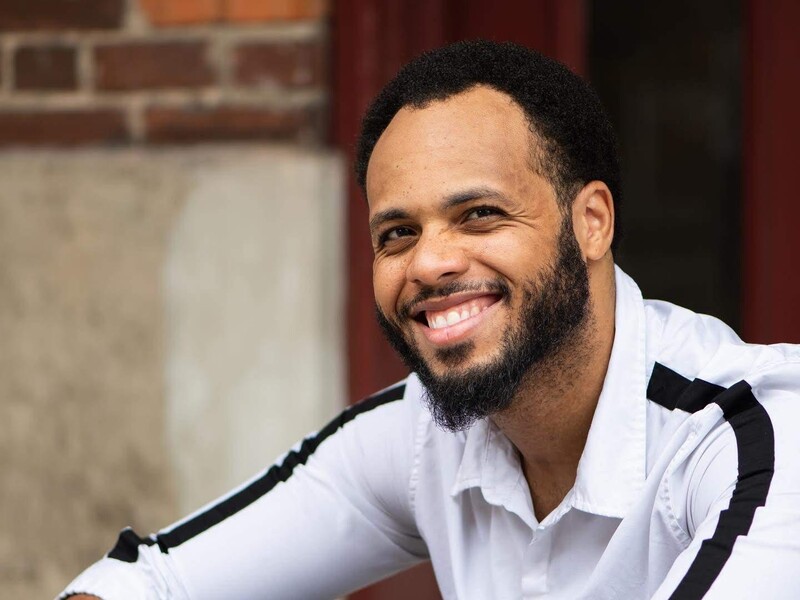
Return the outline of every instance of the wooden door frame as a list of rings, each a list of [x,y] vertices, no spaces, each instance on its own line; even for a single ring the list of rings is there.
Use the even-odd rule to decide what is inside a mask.
[[[800,54],[800,38],[795,31],[800,19],[800,4],[794,0],[776,0],[772,2],[750,0],[745,3],[744,102],[744,132],[743,155],[744,176],[742,281],[743,297],[742,309],[744,338],[748,341],[763,343],[789,342],[800,343],[800,280],[797,263],[800,252],[800,236],[793,228],[800,220],[800,200],[795,194],[797,190],[798,155],[797,144],[800,137],[800,78],[796,75]]]

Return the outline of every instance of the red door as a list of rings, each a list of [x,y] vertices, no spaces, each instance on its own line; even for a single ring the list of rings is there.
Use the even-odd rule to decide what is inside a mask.
[[[800,19],[800,3],[795,0],[776,0],[769,2],[749,0],[745,14],[747,37],[746,44],[744,90],[744,161],[745,189],[743,219],[744,250],[743,263],[743,316],[744,334],[747,341],[765,343],[788,342],[800,343],[800,237],[794,227],[800,222],[797,175],[800,164],[798,145],[800,137],[800,78],[797,71],[800,60],[800,37],[796,32]]]

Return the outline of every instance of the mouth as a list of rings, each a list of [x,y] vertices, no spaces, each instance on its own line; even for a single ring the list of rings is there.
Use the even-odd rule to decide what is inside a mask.
[[[502,296],[496,293],[473,293],[466,294],[456,294],[437,300],[422,303],[415,307],[411,314],[412,319],[417,323],[427,339],[436,345],[459,342],[465,338],[488,317],[499,304]]]

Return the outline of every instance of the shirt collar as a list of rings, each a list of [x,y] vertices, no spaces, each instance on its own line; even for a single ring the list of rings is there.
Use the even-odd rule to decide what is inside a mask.
[[[644,305],[641,293],[635,282],[620,269],[615,266],[616,296],[615,321],[615,336],[607,373],[582,456],[579,463],[572,501],[574,507],[584,511],[611,517],[622,518],[633,503],[645,481],[646,471],[646,337]]]
[[[607,373],[583,453],[579,463],[575,486],[566,498],[572,506],[583,511],[611,517],[622,518],[635,499],[645,480],[646,459],[645,350],[645,319],[642,295],[637,285],[619,268],[615,267],[616,294],[615,335]],[[451,492],[453,496],[472,487],[479,487],[488,503],[503,506],[527,520],[532,508],[516,449],[491,421],[484,418],[467,431],[463,455]],[[525,494],[514,493],[521,487]]]
[[[495,424],[488,419],[482,419],[467,431],[462,458],[450,496],[455,496],[468,489],[475,487],[479,488],[485,500],[490,504],[503,507],[516,514],[531,527],[536,526],[532,503],[527,485],[520,464],[519,454],[514,446]]]

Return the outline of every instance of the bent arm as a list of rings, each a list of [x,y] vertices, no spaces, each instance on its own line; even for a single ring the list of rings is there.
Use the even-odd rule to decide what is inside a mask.
[[[757,509],[752,525],[746,535],[737,536],[729,548],[715,535],[722,511],[702,524],[690,546],[678,558],[653,599],[689,600],[693,598],[711,600],[727,600],[731,598],[768,598],[772,600],[788,600],[797,598],[797,591],[800,587],[800,545],[797,540],[800,535],[800,516],[797,509],[786,511],[779,508],[762,507]]]
[[[796,598],[800,583],[800,477],[800,442],[794,430],[800,413],[796,394],[779,394],[771,400],[769,412],[755,400],[739,412],[725,414],[731,429],[707,448],[685,489],[680,495],[686,499],[686,522],[692,541],[676,560],[663,583],[653,598],[679,600],[698,598],[717,600],[732,598],[767,598],[778,600]]]
[[[336,597],[426,559],[426,549],[414,526],[408,496],[414,428],[407,403],[397,399],[397,391],[393,397],[374,398],[349,409],[324,429],[303,441],[275,465],[236,490],[188,518],[150,538],[139,538],[130,530],[123,531],[116,546],[108,555],[79,576],[62,594],[90,594],[108,600],[139,598],[226,598],[271,597],[307,599]]]

